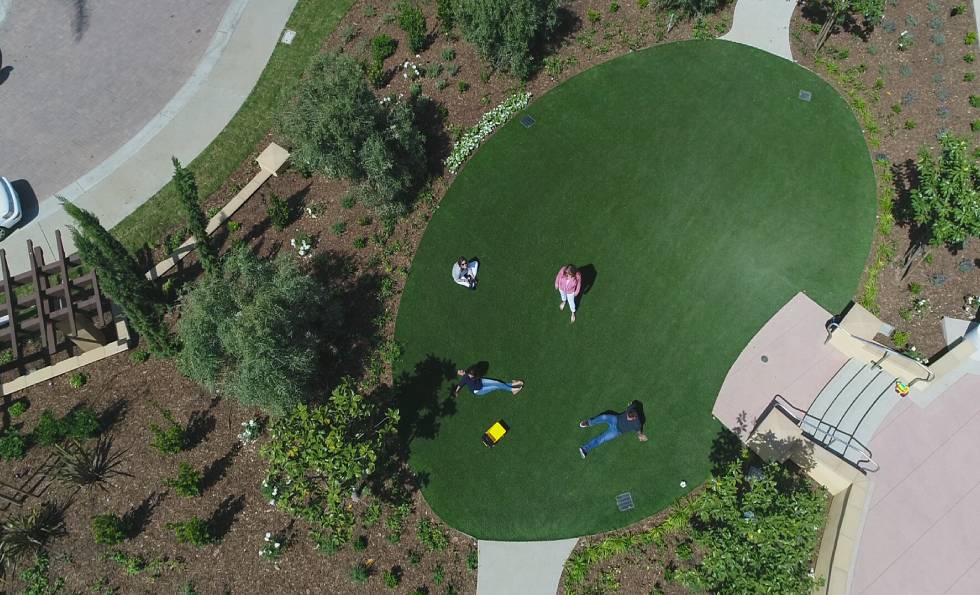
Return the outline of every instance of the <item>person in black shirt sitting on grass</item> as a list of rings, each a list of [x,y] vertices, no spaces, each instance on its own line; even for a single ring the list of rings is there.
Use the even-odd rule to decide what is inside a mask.
[[[607,428],[603,433],[597,436],[578,449],[582,459],[586,458],[589,452],[598,446],[616,438],[621,435],[628,432],[637,432],[637,438],[644,443],[648,438],[642,431],[645,420],[642,408],[642,404],[638,401],[632,401],[623,413],[608,412],[598,415],[590,419],[581,421],[579,427],[586,428],[599,424],[606,424]]]

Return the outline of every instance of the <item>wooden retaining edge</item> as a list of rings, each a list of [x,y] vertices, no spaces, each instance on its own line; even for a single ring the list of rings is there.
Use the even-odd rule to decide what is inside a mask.
[[[260,153],[256,160],[260,168],[259,172],[209,221],[206,231],[210,236],[223,224],[272,176],[277,176],[277,170],[288,160],[290,153],[275,143],[271,144]],[[183,258],[192,251],[196,243],[192,235],[184,241],[170,256],[145,273],[148,279],[153,280],[160,278],[176,267]]]
[[[129,349],[131,336],[123,313],[113,304],[113,315],[118,339],[112,342],[35,371],[0,385],[0,394],[8,395],[78,369]],[[209,221],[206,231],[210,236],[223,224],[272,176],[277,176],[277,170],[289,159],[290,153],[273,142],[255,158],[261,171],[244,187]],[[191,236],[177,250],[146,273],[147,279],[154,280],[164,275],[171,270],[193,249],[195,242]]]

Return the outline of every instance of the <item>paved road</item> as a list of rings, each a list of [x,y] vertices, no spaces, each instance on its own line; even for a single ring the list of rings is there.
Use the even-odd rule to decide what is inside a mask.
[[[212,39],[231,0],[11,0],[6,4],[6,17],[0,24],[0,43],[5,79],[0,85],[0,174],[12,179],[26,179],[42,201],[100,164],[144,127],[174,95],[193,72]]]

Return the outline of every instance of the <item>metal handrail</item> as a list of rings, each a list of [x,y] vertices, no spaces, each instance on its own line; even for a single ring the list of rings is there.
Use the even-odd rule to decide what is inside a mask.
[[[884,353],[881,358],[876,361],[870,362],[877,367],[881,368],[881,363],[887,358],[890,353],[912,362],[926,372],[926,377],[915,377],[909,384],[910,387],[920,380],[930,382],[935,378],[935,374],[926,365],[891,348],[881,344],[875,341],[866,339],[850,333],[844,329],[851,338],[882,349]],[[828,334],[825,344],[829,341],[834,331],[840,328],[840,324],[832,321],[826,326]]]
[[[852,463],[842,456],[840,457],[847,462],[852,464],[861,471],[877,472],[881,466],[874,460],[871,450],[866,446],[852,434],[841,431],[838,427],[823,420],[813,417],[817,424],[819,430],[822,425],[833,430],[836,438],[837,431],[849,437],[845,445],[844,452],[852,446],[864,454],[865,458],[854,463]],[[807,416],[808,412],[794,405],[783,396],[779,394],[774,395],[773,403],[785,413],[794,419],[801,428],[803,419],[786,410],[783,406],[784,405]],[[866,470],[859,466],[863,463],[872,463],[876,468]],[[804,430],[804,433],[817,442],[826,446],[827,444],[817,440],[815,436]]]

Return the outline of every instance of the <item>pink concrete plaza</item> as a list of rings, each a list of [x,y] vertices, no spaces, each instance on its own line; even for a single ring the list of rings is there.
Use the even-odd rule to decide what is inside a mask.
[[[907,399],[894,408],[879,428],[869,446],[881,470],[867,475],[871,483],[870,501],[858,546],[850,594],[974,594],[980,592],[980,377],[967,374],[924,409]],[[804,411],[847,358],[825,343],[825,324],[832,316],[803,294],[796,295],[756,334],[733,365],[712,411],[721,422],[745,437],[777,393]]]

